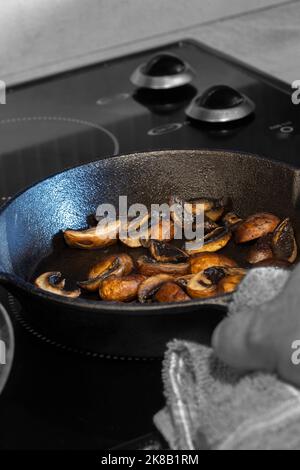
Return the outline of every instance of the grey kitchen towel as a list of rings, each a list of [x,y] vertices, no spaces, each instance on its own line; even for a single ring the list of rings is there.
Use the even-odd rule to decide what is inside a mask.
[[[168,345],[163,366],[163,374],[164,388],[167,402],[166,407],[154,416],[154,422],[173,450],[227,449],[300,449],[300,392],[295,388],[282,382],[274,375],[263,373],[256,373],[244,375],[226,366],[216,358],[211,348],[185,341],[175,340]],[[245,315],[257,305],[271,300],[280,292],[290,275],[287,271],[270,268],[261,268],[250,271],[235,294],[229,308],[229,315]]]

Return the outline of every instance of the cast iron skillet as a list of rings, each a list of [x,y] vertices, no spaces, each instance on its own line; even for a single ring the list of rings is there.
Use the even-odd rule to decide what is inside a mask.
[[[228,196],[232,198],[235,210],[242,216],[260,211],[271,211],[282,217],[291,217],[300,244],[300,226],[299,197],[300,191],[299,170],[252,155],[236,152],[205,150],[173,150],[130,154],[97,161],[70,169],[38,183],[10,200],[0,211],[0,282],[20,300],[29,322],[43,334],[70,346],[107,355],[130,357],[161,357],[167,341],[175,337],[201,341],[208,344],[212,330],[226,312],[227,296],[208,300],[196,300],[181,304],[118,304],[82,299],[68,299],[39,291],[29,281],[40,260],[51,253],[58,233],[63,229],[70,228],[78,229],[86,226],[87,216],[94,213],[101,202],[117,204],[119,195],[128,195],[128,204],[139,202],[146,204],[166,202],[170,194],[177,194],[187,198],[205,195],[212,197]]]

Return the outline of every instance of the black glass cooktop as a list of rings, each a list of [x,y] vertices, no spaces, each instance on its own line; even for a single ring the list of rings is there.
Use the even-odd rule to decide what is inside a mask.
[[[272,159],[300,165],[300,141],[299,108],[292,104],[290,87],[233,61],[193,41],[183,41],[165,47],[76,70],[8,90],[6,104],[0,107],[0,197],[3,201],[28,185],[53,173],[80,163],[139,150],[171,148],[175,149],[206,148],[236,149],[259,154]],[[27,325],[23,325],[11,298],[1,289],[0,298],[6,305],[13,319],[17,338],[16,357],[9,382],[0,400],[0,449],[50,449],[106,449],[152,431],[152,416],[163,404],[159,362],[108,360],[89,357],[54,347],[49,339],[42,338]],[[172,53],[178,60],[168,71],[174,75],[181,72],[181,62],[190,66],[193,71],[193,79],[180,87],[161,90],[138,88],[131,83],[130,77],[136,68],[163,53]],[[239,103],[241,95],[255,104],[255,111],[247,117],[224,124],[199,121],[188,117],[185,111],[195,96],[205,94],[206,104],[212,109],[227,105],[228,109]],[[235,91],[227,96],[204,92],[216,85],[229,86]],[[147,69],[158,79],[161,70],[166,71],[171,64],[165,63],[160,71],[160,61],[153,61]],[[198,99],[198,105],[204,104],[205,99]]]
[[[177,55],[194,69],[194,80],[186,86],[160,92],[136,88],[129,79],[135,68],[160,52],[154,50],[71,72],[10,90],[7,96],[7,104],[0,107],[0,180],[1,196],[8,196],[37,180],[70,166],[119,153],[124,153],[136,150],[174,148],[196,148],[201,147],[235,149],[258,153],[277,160],[298,164],[300,141],[299,108],[291,103],[291,88],[258,76],[257,74],[219,56],[193,42],[180,42],[163,49]],[[210,126],[187,118],[185,110],[194,95],[203,93],[212,85],[227,85],[243,93],[256,104],[254,117],[230,125]]]

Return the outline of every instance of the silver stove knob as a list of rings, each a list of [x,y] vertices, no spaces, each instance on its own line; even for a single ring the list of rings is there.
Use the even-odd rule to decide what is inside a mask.
[[[254,112],[255,106],[252,100],[245,95],[228,86],[222,85],[210,87],[203,95],[198,95],[189,105],[186,110],[186,115],[193,119],[209,123],[227,123],[245,118]]]
[[[194,73],[191,67],[185,62],[178,57],[172,54],[165,54],[160,54],[152,58],[149,62],[141,64],[133,73],[130,78],[131,82],[136,86],[142,88],[146,88],[154,90],[163,90],[170,89],[186,85],[192,81],[194,76]]]

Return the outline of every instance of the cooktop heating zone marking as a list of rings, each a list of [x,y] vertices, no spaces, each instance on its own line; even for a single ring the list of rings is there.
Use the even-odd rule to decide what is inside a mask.
[[[99,124],[89,121],[75,118],[60,116],[30,116],[28,117],[23,117],[9,118],[0,120],[0,125],[10,124],[23,122],[36,121],[52,121],[65,122],[69,123],[82,125],[97,129],[107,135],[111,140],[114,146],[113,155],[117,155],[120,150],[119,142],[115,135],[110,131],[104,127]]]

